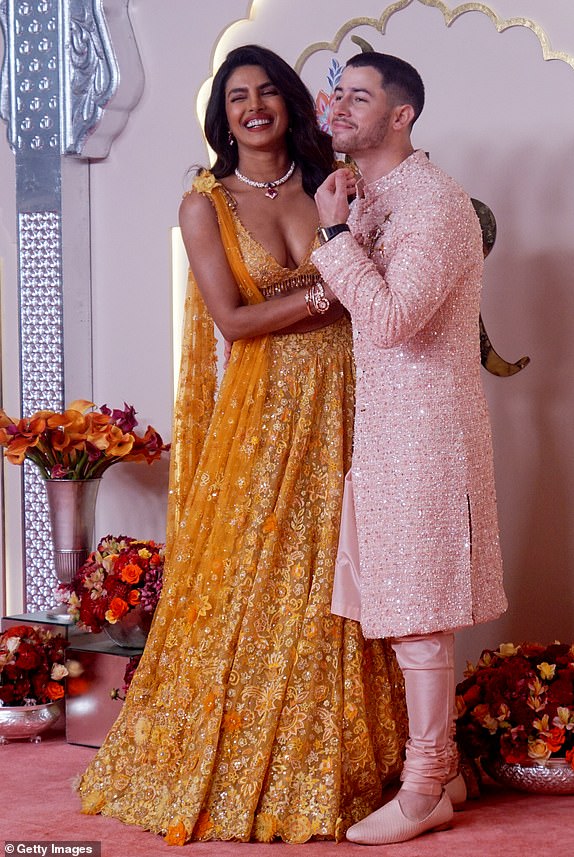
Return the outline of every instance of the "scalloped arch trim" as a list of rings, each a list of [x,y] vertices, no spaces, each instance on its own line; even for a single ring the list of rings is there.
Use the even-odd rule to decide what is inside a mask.
[[[574,56],[565,52],[553,50],[548,37],[543,28],[533,20],[521,17],[503,18],[487,5],[483,3],[467,2],[450,9],[440,0],[399,0],[386,8],[379,18],[361,17],[351,19],[341,26],[330,42],[317,42],[307,47],[299,57],[295,64],[295,69],[299,74],[307,59],[317,51],[326,50],[337,52],[344,37],[352,30],[359,26],[371,26],[383,35],[391,17],[416,2],[424,6],[435,8],[442,12],[447,27],[451,26],[457,18],[468,12],[481,12],[490,19],[499,33],[513,27],[525,27],[531,30],[539,40],[544,60],[559,60],[565,62],[574,70]]]

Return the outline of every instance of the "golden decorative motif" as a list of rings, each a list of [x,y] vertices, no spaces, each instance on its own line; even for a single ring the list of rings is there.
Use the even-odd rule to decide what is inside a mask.
[[[193,186],[197,192],[209,194],[219,183],[213,174],[208,171],[206,171],[195,178]]]
[[[394,14],[403,10],[415,2],[437,9],[442,13],[447,27],[451,26],[457,18],[468,12],[481,12],[491,20],[499,33],[512,27],[520,26],[530,29],[537,37],[540,43],[544,60],[561,60],[574,68],[574,56],[563,51],[553,51],[549,39],[543,28],[533,20],[523,17],[503,18],[485,3],[466,2],[451,9],[441,0],[399,0],[386,8],[378,18],[361,16],[349,20],[338,29],[331,41],[317,42],[305,48],[295,63],[295,68],[300,74],[302,68],[311,55],[322,50],[337,52],[344,37],[352,30],[360,26],[371,26],[383,35],[389,20]]]

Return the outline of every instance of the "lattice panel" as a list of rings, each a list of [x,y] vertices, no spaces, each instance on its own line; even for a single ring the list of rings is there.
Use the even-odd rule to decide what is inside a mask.
[[[19,220],[19,243],[21,266],[20,287],[20,311],[22,366],[22,405],[24,414],[29,415],[41,409],[61,409],[63,405],[63,312],[61,288],[61,219],[59,214],[52,212],[20,213]],[[24,504],[27,610],[45,610],[54,604],[53,589],[57,583],[52,558],[51,534],[46,496],[42,480],[34,466],[26,465],[24,476]]]

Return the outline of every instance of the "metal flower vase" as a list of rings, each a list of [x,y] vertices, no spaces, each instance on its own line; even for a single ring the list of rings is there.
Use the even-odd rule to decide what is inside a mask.
[[[101,478],[83,480],[45,480],[51,526],[55,568],[57,579],[62,583],[70,583],[76,572],[87,559],[92,549],[94,529],[96,501]]]
[[[10,740],[27,739],[33,743],[41,743],[40,733],[52,726],[56,723],[62,714],[62,709],[58,701],[28,706],[0,706],[0,745],[6,745]]]
[[[123,616],[120,620],[113,624],[109,623],[104,626],[103,630],[112,641],[119,647],[141,649],[145,647],[147,636],[151,626],[152,614],[142,610],[140,605],[138,605]]]
[[[491,778],[505,786],[522,791],[539,794],[557,795],[562,794],[574,795],[574,766],[564,758],[551,758],[544,762],[533,762],[525,765],[507,763],[499,758],[483,760],[483,766]]]

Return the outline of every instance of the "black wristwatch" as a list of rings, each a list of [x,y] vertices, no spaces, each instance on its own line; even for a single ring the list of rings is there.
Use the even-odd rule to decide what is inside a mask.
[[[346,222],[327,227],[320,226],[317,230],[318,238],[320,244],[325,244],[337,235],[343,232],[349,232],[350,229]]]

